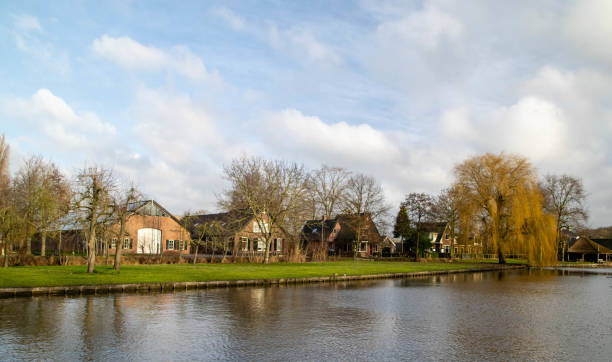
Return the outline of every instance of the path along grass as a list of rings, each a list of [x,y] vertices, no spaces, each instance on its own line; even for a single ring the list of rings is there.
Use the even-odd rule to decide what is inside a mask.
[[[32,287],[88,285],[133,283],[182,282],[224,280],[293,278],[328,276],[336,274],[357,275],[389,273],[454,270],[484,267],[491,266],[484,263],[427,263],[405,262],[363,261],[351,261],[344,261],[317,263],[278,263],[265,265],[261,264],[196,264],[132,265],[122,266],[120,272],[113,271],[112,266],[96,266],[94,274],[88,274],[85,266],[44,266],[0,268],[0,288],[13,287]]]

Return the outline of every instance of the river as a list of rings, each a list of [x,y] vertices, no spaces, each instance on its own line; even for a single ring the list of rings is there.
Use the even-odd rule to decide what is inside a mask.
[[[371,281],[297,286],[228,288],[152,294],[118,294],[101,296],[20,298],[0,300],[0,359],[95,360],[354,360],[561,360],[612,361],[612,269],[599,269],[598,274],[550,270],[528,270],[459,274],[411,279]]]

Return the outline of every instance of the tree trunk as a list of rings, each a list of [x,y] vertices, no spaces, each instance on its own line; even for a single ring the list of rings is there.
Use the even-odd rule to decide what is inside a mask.
[[[32,250],[31,246],[32,242],[32,238],[31,236],[27,236],[26,241],[26,255],[32,255]]]
[[[41,239],[41,256],[46,256],[46,241],[47,233],[46,229],[44,229],[42,230]]]
[[[60,229],[59,233],[59,237],[57,249],[59,250],[57,252],[58,256],[62,256],[62,232]]]
[[[212,244],[211,261],[211,263],[214,263],[215,253],[215,243],[213,240]]]
[[[117,271],[121,270],[120,269],[121,260],[121,256],[123,245],[123,240],[125,232],[125,219],[121,217],[120,224],[120,230],[115,252],[114,265],[113,269]]]
[[[197,243],[196,244],[196,245],[194,257],[193,264],[195,265],[197,261],[198,251],[199,246],[199,242]]]
[[[499,264],[506,264],[506,261],[502,252],[501,247],[498,246],[498,254]]]
[[[95,257],[96,259],[95,251],[96,245],[95,238],[95,231],[91,231],[88,242],[88,264],[87,272],[89,273],[93,273],[95,266]]]
[[[96,244],[95,224],[98,217],[96,212],[93,210],[91,217],[89,229],[88,250],[88,266],[87,273],[94,273],[95,264],[96,252],[95,254]]]
[[[416,255],[415,260],[418,261],[419,259],[419,250],[420,234],[420,230],[417,230],[417,234],[416,249]]]
[[[4,258],[4,267],[7,268],[9,263],[8,264],[9,258],[9,243],[8,238],[5,238],[4,243],[4,249],[5,253]]]
[[[267,237],[266,240],[266,248],[264,256],[264,264],[269,264],[269,253],[271,241],[269,239],[271,238]]]

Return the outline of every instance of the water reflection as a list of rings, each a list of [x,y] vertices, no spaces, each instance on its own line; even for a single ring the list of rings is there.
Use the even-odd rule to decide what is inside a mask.
[[[566,275],[556,270],[530,270],[528,271],[470,273],[408,279],[261,288],[238,288],[155,294],[125,294],[61,298],[47,297],[0,300],[0,359],[105,360],[109,359],[136,360],[229,359],[234,360],[383,360],[407,359],[418,360],[441,359],[447,360],[520,359],[609,360],[612,349],[612,318],[609,305],[612,295],[612,279],[604,275]]]

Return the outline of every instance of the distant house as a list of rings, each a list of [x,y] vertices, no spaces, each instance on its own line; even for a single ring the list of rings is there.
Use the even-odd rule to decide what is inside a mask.
[[[335,254],[335,240],[341,228],[340,223],[335,219],[328,219],[325,215],[322,219],[306,221],[302,231],[304,244],[307,254],[310,255],[317,252],[331,254]]]
[[[570,241],[568,251],[569,260],[574,261],[590,261],[594,262],[601,261],[606,261],[612,260],[612,250],[602,244],[609,244],[608,243],[607,239],[600,239],[601,244],[595,241],[583,236],[579,236]]]
[[[353,255],[353,248],[355,247],[357,256],[371,256],[382,251],[381,243],[383,239],[369,213],[363,213],[361,214],[344,214],[338,215],[333,219],[328,219],[310,220],[306,222],[303,230],[305,245],[312,250],[318,245],[326,244],[329,251],[338,255]]]
[[[443,254],[450,254],[450,231],[447,223],[443,222],[425,222],[420,224],[420,232],[425,235],[432,244],[430,252],[433,252]]]
[[[393,254],[397,253],[399,248],[401,248],[401,239],[399,238],[392,238],[388,236],[384,236],[381,242],[381,255],[384,256],[390,256]]]
[[[239,215],[235,213],[226,212],[213,214],[191,215],[195,222],[191,222],[192,228],[192,238],[197,238],[195,227],[200,224],[210,223],[214,221],[220,222],[224,230],[222,237],[228,239],[230,243],[230,248],[235,256],[264,254],[266,248],[265,237],[264,233],[268,231],[269,224],[265,215],[263,215],[264,224],[260,226],[255,217],[249,216]],[[270,253],[273,255],[281,255],[288,247],[287,242],[278,228],[271,229],[272,240]]]
[[[451,248],[453,248],[454,255],[475,254],[482,253],[482,244],[474,234],[470,235],[467,241],[460,242],[455,234],[454,243],[451,236],[451,231],[450,224],[443,222],[433,222],[431,223],[423,223],[422,228],[422,232],[425,232],[432,244],[431,251],[437,253],[443,257],[448,257],[451,253]]]

